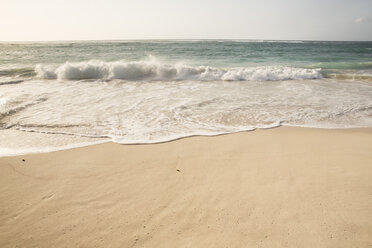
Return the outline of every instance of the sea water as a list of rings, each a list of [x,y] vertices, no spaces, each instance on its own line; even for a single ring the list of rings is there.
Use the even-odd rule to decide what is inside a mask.
[[[124,144],[157,143],[195,135],[210,135],[276,127],[281,125],[323,128],[347,128],[372,127],[372,42],[279,41],[235,40],[148,40],[144,41],[127,41],[13,42],[0,43],[0,156],[56,150],[110,141]]]

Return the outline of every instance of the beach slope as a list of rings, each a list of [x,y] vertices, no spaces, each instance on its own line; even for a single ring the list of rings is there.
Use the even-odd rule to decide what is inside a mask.
[[[212,137],[192,137],[166,143],[149,145],[122,145],[110,143],[55,152],[0,158],[0,247],[271,247],[359,247],[372,247],[372,129],[316,129],[281,127],[275,129],[259,130]]]

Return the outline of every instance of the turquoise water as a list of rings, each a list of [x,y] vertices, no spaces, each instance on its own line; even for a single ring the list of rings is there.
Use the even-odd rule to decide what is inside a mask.
[[[246,41],[242,40],[234,41],[223,40],[217,41],[193,41],[144,41],[70,42],[36,43],[0,43],[0,64],[2,69],[0,75],[8,74],[6,69],[33,69],[35,64],[61,64],[67,62],[77,62],[93,60],[97,60],[106,62],[123,60],[128,61],[138,61],[152,56],[165,63],[172,64],[180,62],[193,66],[238,67],[270,66],[277,65],[294,67],[351,70],[372,70],[372,42],[329,42],[307,41]]]
[[[347,128],[372,127],[372,42],[263,41],[235,40],[163,41],[111,41],[15,43],[0,43],[0,156],[24,153],[56,150],[100,142],[112,141],[123,144],[156,143],[194,135],[212,135],[276,127],[283,125],[320,128]]]

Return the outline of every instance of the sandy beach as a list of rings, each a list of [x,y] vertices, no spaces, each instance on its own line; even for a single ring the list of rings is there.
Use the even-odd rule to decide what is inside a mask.
[[[0,247],[271,247],[359,247],[372,247],[372,129],[316,129],[282,127],[211,137],[192,137],[166,143],[149,145],[123,145],[109,143],[55,152],[0,158]]]

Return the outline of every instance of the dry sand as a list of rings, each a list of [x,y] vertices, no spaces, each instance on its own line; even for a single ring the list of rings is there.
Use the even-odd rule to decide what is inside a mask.
[[[338,247],[372,247],[372,129],[336,130],[293,128],[284,127],[276,129],[263,130],[212,137],[194,137],[157,145],[120,145],[111,143],[49,153],[0,158],[0,247],[236,247]]]

